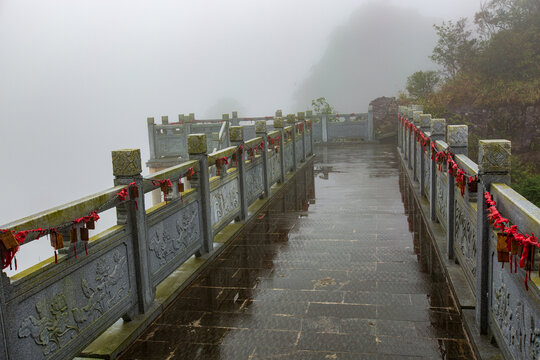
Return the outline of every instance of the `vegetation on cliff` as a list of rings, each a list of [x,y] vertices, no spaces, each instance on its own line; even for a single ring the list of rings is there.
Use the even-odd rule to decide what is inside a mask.
[[[465,18],[455,21],[448,21],[434,27],[439,39],[430,58],[440,66],[441,82],[428,71],[414,73],[408,78],[407,94],[401,94],[400,99],[402,104],[414,102],[423,104],[425,112],[430,113],[435,117],[445,117],[449,123],[464,123],[470,125],[470,157],[475,158],[478,138],[507,138],[512,140],[513,152],[517,155],[513,163],[512,186],[530,200],[540,205],[539,143],[540,123],[540,0],[488,0],[476,14],[472,24]]]

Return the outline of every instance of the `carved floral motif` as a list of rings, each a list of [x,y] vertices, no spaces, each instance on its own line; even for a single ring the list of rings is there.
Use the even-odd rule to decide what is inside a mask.
[[[535,319],[531,314],[526,319],[525,307],[521,300],[517,298],[513,301],[511,292],[507,290],[507,286],[503,280],[503,271],[499,271],[499,287],[494,290],[493,305],[493,312],[495,319],[499,326],[504,341],[512,353],[522,359],[528,359],[535,360],[540,358],[540,328],[539,324],[535,324]]]
[[[62,291],[57,293],[51,298],[45,297],[38,301],[35,306],[37,317],[31,315],[21,322],[18,332],[19,338],[31,337],[37,345],[41,345],[44,357],[52,354],[63,347],[83,329],[121,300],[126,295],[129,284],[124,279],[127,273],[125,256],[121,256],[117,249],[112,256],[112,264],[106,259],[98,259],[95,278],[91,285],[86,278],[82,278],[81,283],[82,291],[87,300],[85,305],[79,308],[72,304],[75,300],[68,300]]]
[[[457,246],[463,256],[466,268],[470,271],[474,278],[476,271],[476,224],[470,221],[469,217],[464,212],[462,209],[459,201],[455,201],[455,238]]]
[[[184,249],[190,244],[197,241],[199,237],[198,208],[196,203],[192,203],[182,211],[174,223],[174,227],[171,229],[172,226],[163,226],[161,234],[157,229],[153,230],[150,238],[149,249],[157,259],[160,265],[164,265],[172,257],[173,257]],[[174,231],[174,235],[170,234]]]
[[[229,182],[215,190],[211,192],[210,198],[212,211],[212,226],[216,224],[236,210],[239,206],[239,189],[237,180],[229,181]]]
[[[263,166],[264,165],[260,164],[255,166],[246,172],[246,179],[247,197],[249,204],[259,195],[260,195],[263,190]]]
[[[437,193],[436,202],[436,209],[441,218],[441,222],[444,227],[446,226],[447,212],[447,184],[443,179],[445,175],[439,171],[437,174],[437,185],[436,189]]]

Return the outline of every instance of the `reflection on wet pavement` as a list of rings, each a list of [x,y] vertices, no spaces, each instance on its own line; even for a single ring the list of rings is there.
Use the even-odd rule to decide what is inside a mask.
[[[166,310],[123,355],[122,359],[370,359],[421,358],[472,359],[473,355],[463,330],[459,314],[455,307],[430,240],[425,238],[427,231],[403,176],[391,145],[347,145],[319,147],[316,166],[319,176],[311,169],[298,174],[294,182],[263,211],[246,229]]]

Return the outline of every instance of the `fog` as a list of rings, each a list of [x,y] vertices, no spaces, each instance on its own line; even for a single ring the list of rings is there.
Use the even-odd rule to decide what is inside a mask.
[[[124,148],[141,148],[143,163],[149,158],[145,117],[167,115],[174,119],[178,114],[194,112],[197,117],[220,117],[220,113],[238,110],[240,116],[271,115],[278,107],[286,113],[305,110],[312,98],[326,96],[340,111],[366,111],[369,100],[376,97],[396,95],[412,72],[434,66],[427,59],[436,40],[431,24],[473,14],[479,7],[479,1],[461,0],[362,1],[344,0],[195,1],[75,0],[0,0],[0,158],[2,166],[0,220],[2,224],[110,187],[113,180],[110,151]]]

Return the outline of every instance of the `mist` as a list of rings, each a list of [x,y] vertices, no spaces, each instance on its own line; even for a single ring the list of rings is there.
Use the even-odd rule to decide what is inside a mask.
[[[2,137],[0,144],[2,202],[0,218],[3,224],[113,186],[111,151],[124,148],[141,148],[143,164],[149,158],[146,117],[167,115],[174,120],[178,114],[194,112],[196,118],[215,117],[238,109],[240,116],[271,115],[278,108],[286,113],[305,110],[313,97],[325,96],[341,111],[366,111],[369,100],[382,95],[395,96],[412,72],[432,66],[427,58],[434,45],[435,35],[431,25],[449,17],[470,16],[478,7],[478,1],[427,0],[366,2],[357,0],[325,1],[227,1],[209,0],[193,2],[151,1],[0,0],[0,126]]]

